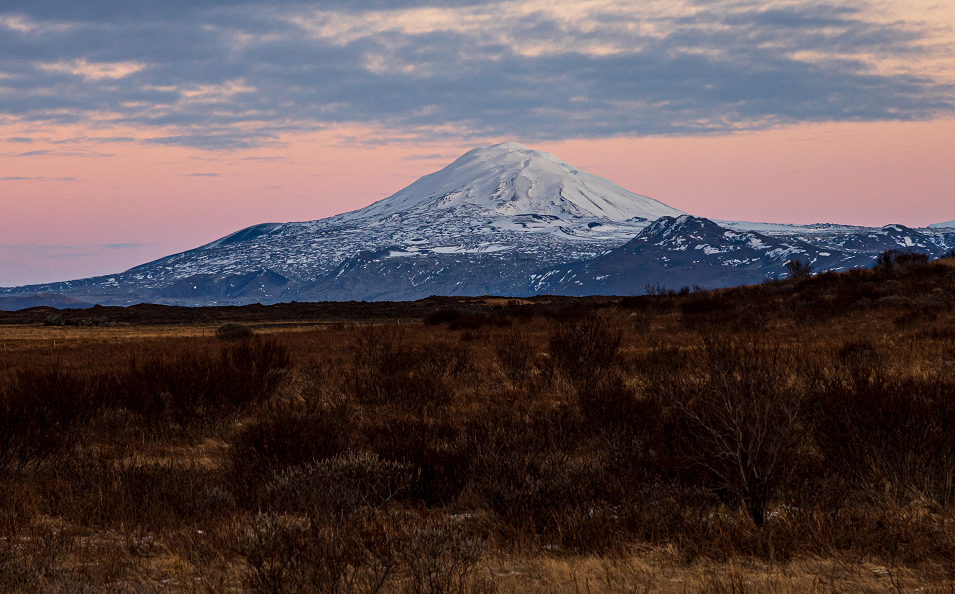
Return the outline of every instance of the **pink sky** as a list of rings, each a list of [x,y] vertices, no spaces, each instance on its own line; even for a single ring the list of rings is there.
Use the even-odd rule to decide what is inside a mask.
[[[22,178],[0,182],[0,286],[64,280],[119,271],[159,257],[198,246],[251,224],[316,219],[359,208],[394,193],[420,176],[439,169],[473,146],[467,143],[395,143],[374,147],[341,140],[363,130],[342,130],[291,136],[281,144],[248,150],[213,151],[122,142],[80,140],[60,128],[60,139],[73,137],[70,143],[57,143],[58,137],[26,145],[0,141],[0,178]],[[929,122],[810,124],[727,136],[588,140],[537,143],[504,138],[553,153],[569,163],[692,214],[717,219],[799,223],[832,222],[873,226],[895,223],[916,226],[955,219],[955,119]]]
[[[0,5],[0,287],[110,274],[211,241],[251,224],[319,219],[382,199],[478,145],[513,140],[554,154],[575,166],[695,215],[718,219],[799,223],[832,222],[876,226],[892,223],[919,226],[955,219],[955,3],[935,0],[707,0],[492,0],[335,3],[251,0],[243,3],[34,0]]]

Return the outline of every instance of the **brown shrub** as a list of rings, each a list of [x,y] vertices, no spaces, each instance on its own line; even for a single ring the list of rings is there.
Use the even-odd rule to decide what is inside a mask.
[[[588,315],[571,316],[561,321],[552,327],[549,338],[550,353],[555,366],[573,382],[577,384],[594,380],[613,369],[617,362],[617,355],[622,339],[621,331],[613,327],[606,317],[592,313]]]
[[[521,385],[535,370],[535,363],[537,359],[538,350],[536,346],[523,331],[518,330],[511,332],[494,334],[493,345],[496,356],[501,369],[509,380],[516,385]]]
[[[308,401],[304,403],[280,404],[269,408],[235,434],[229,452],[228,471],[231,484],[241,503],[247,506],[256,506],[273,475],[292,467],[305,465],[341,454],[351,445],[354,433],[354,409],[346,400],[324,402]]]
[[[353,363],[346,377],[346,390],[361,403],[370,406],[387,405],[414,409],[445,406],[453,398],[453,390],[449,381],[459,370],[465,360],[460,354],[461,348],[445,348],[427,343],[422,344],[414,341],[409,332],[396,326],[370,326],[362,329],[354,338],[350,348]]]
[[[123,406],[139,415],[159,433],[169,431],[171,423],[189,434],[202,435],[213,434],[233,422],[239,415],[268,400],[286,379],[292,361],[287,347],[269,338],[256,338],[224,345],[215,350],[185,350],[167,355],[153,355],[141,360],[135,357],[131,358],[125,374],[121,376],[118,388],[123,394]]]
[[[5,399],[6,470],[0,482],[0,589],[31,591],[228,591],[243,587],[248,591],[481,591],[490,587],[478,571],[485,555],[533,568],[541,555],[559,564],[565,556],[625,557],[637,550],[668,551],[668,563],[760,560],[760,564],[819,557],[851,566],[862,561],[940,576],[953,569],[951,402],[954,356],[951,266],[918,263],[883,274],[868,269],[734,289],[644,296],[607,308],[614,300],[547,298],[533,305],[507,305],[500,312],[518,325],[451,331],[449,324],[349,325],[227,343],[199,336],[128,340],[65,327],[43,330],[73,337],[69,347],[11,342],[0,360],[0,391]],[[708,592],[743,588],[729,576],[706,581]],[[63,547],[40,551],[46,534],[64,534]],[[34,439],[54,444],[38,456],[21,449]],[[485,315],[493,305],[460,303],[461,310]],[[534,578],[527,575],[500,584],[518,590]]]
[[[352,517],[366,510],[384,506],[409,489],[414,479],[413,468],[410,464],[383,460],[375,453],[350,451],[332,457],[293,467],[277,473],[269,484],[270,500],[278,509],[307,512],[323,517]]]
[[[831,374],[812,403],[812,425],[816,442],[831,468],[841,475],[853,479],[861,488],[877,491],[887,487],[898,497],[928,497],[947,507],[955,493],[955,435],[951,430],[955,423],[955,382],[945,375],[893,376],[858,361],[850,360],[839,372]]]
[[[228,322],[217,327],[215,331],[215,337],[220,340],[230,342],[248,340],[255,336],[255,332],[252,327],[247,324],[235,322]]]
[[[16,474],[28,468],[35,472],[43,464],[58,464],[67,456],[78,439],[84,426],[95,414],[99,405],[95,380],[84,377],[57,362],[44,367],[30,366],[16,370],[11,381],[0,392],[0,473],[12,472]]]
[[[806,387],[793,380],[798,371],[794,353],[775,345],[762,344],[758,342],[728,341],[722,338],[706,337],[696,360],[697,377],[686,377],[668,386],[667,401],[679,419],[685,456],[689,463],[702,467],[712,477],[714,489],[723,489],[742,499],[755,525],[763,525],[768,504],[784,476],[795,466],[802,437],[799,423],[803,410]]]

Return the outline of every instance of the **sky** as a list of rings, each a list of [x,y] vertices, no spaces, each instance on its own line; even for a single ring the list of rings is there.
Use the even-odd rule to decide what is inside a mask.
[[[49,282],[112,273],[176,252],[193,248],[251,224],[317,219],[365,206],[444,166],[474,146],[512,140],[554,154],[571,164],[689,213],[721,220],[921,226],[955,219],[955,4],[949,0],[825,0],[819,1],[681,0],[414,1],[410,0],[239,1],[183,0],[5,0],[0,6],[0,287]]]

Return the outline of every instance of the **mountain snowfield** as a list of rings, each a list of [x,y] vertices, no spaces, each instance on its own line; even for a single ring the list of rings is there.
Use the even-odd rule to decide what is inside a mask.
[[[434,294],[461,295],[499,294],[517,296],[544,293],[584,294],[639,294],[646,284],[724,286],[778,277],[788,259],[798,257],[814,264],[817,270],[869,265],[885,247],[907,247],[936,254],[955,246],[955,228],[910,229],[896,225],[878,229],[829,224],[804,226],[705,220],[695,217],[581,170],[548,153],[532,150],[514,142],[473,149],[440,171],[424,176],[396,194],[358,210],[315,221],[254,225],[195,249],[141,265],[120,274],[67,282],[0,290],[4,295],[57,294],[94,303],[124,305],[143,301],[187,305],[233,304],[286,301],[414,299]]]
[[[346,219],[381,218],[413,214],[464,210],[494,219],[506,225],[507,218],[531,215],[560,219],[562,225],[577,227],[582,222],[605,219],[632,229],[634,223],[641,227],[662,216],[679,216],[682,212],[652,199],[628,191],[607,180],[577,169],[549,153],[533,150],[514,142],[473,149],[440,171],[427,175],[395,194],[360,210],[342,216]]]

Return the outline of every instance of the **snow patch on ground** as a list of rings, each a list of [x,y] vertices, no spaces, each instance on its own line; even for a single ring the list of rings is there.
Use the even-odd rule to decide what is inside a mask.
[[[442,254],[469,253],[492,253],[506,251],[513,249],[515,247],[501,244],[483,244],[475,247],[459,246],[443,246],[431,248],[429,251]]]
[[[732,250],[730,248],[722,249],[705,244],[699,244],[694,249],[703,251],[707,255],[720,254],[728,252]]]

